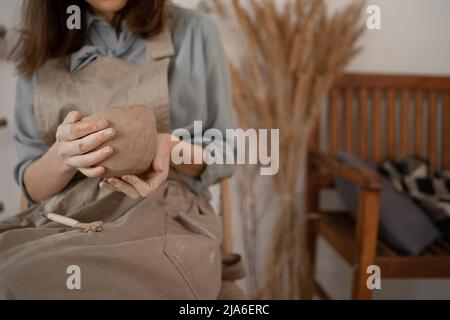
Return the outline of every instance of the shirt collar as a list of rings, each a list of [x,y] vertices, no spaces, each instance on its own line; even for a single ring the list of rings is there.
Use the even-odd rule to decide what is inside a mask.
[[[86,28],[87,28],[85,44],[80,50],[71,54],[70,71],[75,72],[83,68],[97,58],[101,57],[121,55],[133,44],[134,38],[131,32],[128,28],[125,21],[122,22],[122,28],[120,38],[117,38],[116,32],[109,22],[87,10],[86,15]]]
[[[97,22],[98,23],[106,23],[108,22],[98,16],[92,13],[88,10],[86,12],[86,17],[87,27],[88,31],[92,25]]]

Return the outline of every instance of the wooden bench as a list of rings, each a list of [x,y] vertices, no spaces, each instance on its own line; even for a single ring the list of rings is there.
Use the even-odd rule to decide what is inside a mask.
[[[359,74],[347,74],[340,78],[331,90],[323,123],[317,130],[311,142],[308,169],[307,194],[307,241],[314,267],[317,236],[322,235],[353,268],[353,278],[352,299],[369,299],[373,296],[366,283],[368,277],[367,266],[378,265],[381,269],[381,278],[450,278],[450,237],[441,239],[422,252],[420,256],[408,256],[402,255],[378,240],[378,230],[381,183],[376,173],[364,166],[354,167],[338,162],[336,155],[339,150],[366,160],[372,160],[378,163],[388,160],[396,160],[412,154],[422,156],[429,160],[435,170],[450,170],[450,77],[435,77]],[[332,187],[336,176],[341,177],[356,184],[359,188],[359,204],[356,222],[346,214],[321,212],[319,206],[319,194],[321,189]],[[316,281],[317,293],[323,298],[329,297]]]

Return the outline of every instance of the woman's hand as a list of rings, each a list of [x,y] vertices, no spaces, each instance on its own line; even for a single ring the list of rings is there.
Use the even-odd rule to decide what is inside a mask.
[[[141,197],[147,198],[154,193],[167,179],[169,173],[171,152],[173,147],[180,142],[180,141],[169,134],[158,134],[157,141],[156,151],[150,170],[140,177],[132,175],[122,177],[122,179],[114,178],[103,179],[100,184],[100,188],[105,188],[124,193],[133,199]]]
[[[56,135],[57,145],[57,154],[65,166],[78,170],[87,177],[99,177],[105,173],[105,168],[97,165],[101,162],[113,155],[114,151],[112,147],[108,146],[95,150],[106,142],[115,137],[116,133],[114,129],[110,128],[107,120],[89,121],[80,121],[85,117],[81,112],[71,111],[66,117],[63,123],[58,127]]]

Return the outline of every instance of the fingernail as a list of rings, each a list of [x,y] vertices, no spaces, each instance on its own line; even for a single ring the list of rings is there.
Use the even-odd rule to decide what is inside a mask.
[[[80,120],[81,119],[81,115],[83,115],[79,112],[75,112],[73,115],[72,122],[76,122]]]
[[[110,154],[109,155],[114,153],[114,149],[111,147],[109,146],[105,148],[104,151],[106,154]]]
[[[116,133],[114,129],[110,128],[105,131],[105,135],[109,137],[114,137]]]

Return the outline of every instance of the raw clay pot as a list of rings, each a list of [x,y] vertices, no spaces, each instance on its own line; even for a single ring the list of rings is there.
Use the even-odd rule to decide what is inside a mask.
[[[149,106],[141,105],[126,107],[107,107],[96,114],[82,120],[104,119],[108,120],[111,128],[116,129],[116,136],[111,140],[100,147],[111,146],[114,150],[114,155],[102,162],[98,165],[105,167],[106,171],[103,177],[121,177],[125,175],[139,175],[147,171],[150,167],[156,151],[156,144],[157,130],[156,119],[153,111]]]

